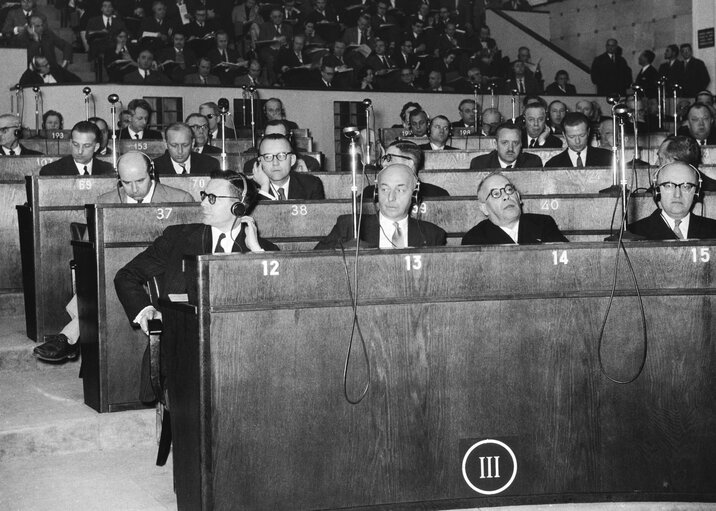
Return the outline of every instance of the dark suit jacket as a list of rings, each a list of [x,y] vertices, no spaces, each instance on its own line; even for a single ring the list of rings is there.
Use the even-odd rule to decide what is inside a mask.
[[[544,144],[536,147],[545,148],[552,148],[557,149],[563,146],[561,139],[551,134],[547,136]],[[522,130],[522,145],[523,149],[529,149],[528,144],[527,134],[526,130]]]
[[[148,85],[171,85],[173,82],[163,73],[159,71],[150,71],[150,74],[146,77],[142,76],[136,68],[123,76],[123,83],[127,84]]]
[[[322,182],[318,177],[305,173],[290,171],[288,176],[290,177],[288,189],[288,195],[287,200],[321,200],[325,199],[324,187]],[[259,193],[259,200],[268,200],[268,198]]]
[[[677,59],[671,65],[668,61],[661,64],[658,72],[659,76],[666,76],[668,85],[672,85],[676,83],[682,84],[683,75],[684,69],[683,62]]]
[[[591,69],[591,80],[597,87],[597,94],[602,95],[607,95],[617,92],[622,95],[626,95],[626,89],[631,85],[631,72],[624,58],[617,56],[613,62],[606,52],[594,58]]]
[[[611,151],[601,148],[588,147],[587,152],[587,157],[585,163],[585,167],[608,167],[611,165],[612,155]],[[547,161],[544,166],[545,168],[552,167],[573,167],[572,163],[569,157],[567,150],[565,150]]]
[[[14,155],[17,156],[37,155],[41,155],[44,154],[38,151],[32,150],[25,147],[21,144],[19,144],[17,149],[14,149],[17,151],[19,148],[19,154]],[[6,156],[4,152],[0,149],[0,157],[5,156]]]
[[[656,209],[651,215],[645,218],[628,225],[628,229],[631,233],[643,236],[649,240],[664,240],[679,239],[676,235],[669,227],[661,215],[661,209]],[[689,229],[686,236],[690,239],[709,239],[716,238],[716,220],[696,215],[690,212]]]
[[[61,158],[44,166],[40,170],[40,176],[79,176],[78,171],[73,159],[72,156],[68,155]],[[93,158],[92,169],[92,176],[103,175],[114,175],[115,173],[112,164]]]
[[[82,79],[78,76],[58,66],[50,66],[50,73],[55,79],[58,84],[63,83],[81,83]],[[44,84],[43,77],[38,73],[28,68],[22,75],[19,81],[21,86],[30,85],[40,85]]]
[[[568,241],[560,231],[552,217],[546,215],[523,213],[520,218],[518,232],[518,244],[534,244],[548,242],[564,242]],[[486,219],[468,231],[462,240],[462,245],[503,244],[514,244],[512,238],[502,229]]]
[[[213,146],[207,143],[203,148],[201,154],[221,154],[221,148]]]
[[[433,150],[429,142],[428,143],[422,144],[419,145],[420,148],[425,151],[431,151]],[[457,150],[459,149],[454,147],[447,145],[446,144],[442,150]]]
[[[145,129],[143,133],[143,137],[142,140],[162,140],[163,138],[161,132],[155,130]],[[127,127],[126,127],[119,131],[118,135],[118,139],[123,140],[132,140]]]
[[[525,90],[524,94],[529,95],[534,95],[542,93],[540,83],[533,75],[529,75],[525,74],[524,78],[524,82]],[[510,94],[513,89],[518,89],[517,81],[513,78],[506,81],[505,85],[504,94]]]
[[[444,230],[436,225],[425,221],[419,221],[413,218],[408,218],[408,247],[443,246],[446,242],[446,234]],[[341,242],[345,243],[353,239],[353,222],[352,215],[340,215],[330,233],[313,248],[319,250],[339,248]],[[361,241],[365,243],[365,248],[377,248],[379,244],[380,225],[378,215],[364,215],[361,223],[359,236]]]
[[[635,79],[634,83],[642,87],[647,98],[655,98],[658,96],[657,89],[657,81],[659,77],[658,71],[651,65],[649,65],[646,70],[640,70]]]
[[[497,150],[494,150],[487,154],[478,156],[472,159],[470,165],[470,169],[500,169]],[[513,168],[542,168],[542,162],[540,157],[536,155],[524,152],[521,152],[513,164]]]
[[[577,95],[575,85],[569,84],[566,85],[566,91],[561,90],[557,84],[558,83],[554,82],[547,86],[545,90],[544,94],[550,96],[568,96]]]
[[[29,63],[33,57],[42,55],[46,57],[51,66],[56,66],[58,64],[55,52],[55,48],[59,49],[62,53],[62,58],[71,62],[73,53],[72,45],[54,33],[52,30],[46,29],[42,36],[41,41],[36,41],[27,31],[15,37],[16,44],[27,49],[27,58]]]
[[[15,27],[21,27],[27,25],[27,20],[21,7],[17,6],[11,8],[7,13],[2,31],[7,37],[16,37],[13,32]],[[36,8],[32,10],[31,15],[39,15],[44,21],[47,27],[47,17]]]
[[[688,63],[684,63],[683,79],[682,82],[683,87],[682,96],[691,98],[696,96],[698,92],[707,88],[710,82],[710,77],[704,62],[702,60],[692,57]]]
[[[219,162],[217,159],[207,155],[197,153],[192,151],[190,157],[190,171],[191,175],[209,175],[215,170],[220,170]],[[169,176],[176,175],[168,151],[166,151],[163,155],[154,159],[155,171],[156,176]]]
[[[185,76],[183,82],[185,84],[215,86],[221,85],[221,80],[216,76],[210,73],[206,78],[206,83],[202,85],[200,75],[197,73],[193,73]]]

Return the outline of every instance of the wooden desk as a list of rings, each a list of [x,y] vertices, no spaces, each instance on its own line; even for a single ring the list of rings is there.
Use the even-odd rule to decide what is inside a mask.
[[[365,508],[372,509],[445,509],[519,504],[608,501],[716,501],[716,426],[714,321],[714,246],[708,243],[626,243],[642,293],[649,337],[646,366],[632,384],[615,385],[599,369],[597,341],[612,282],[616,244],[583,244],[365,252],[359,265],[359,317],[371,370],[368,374],[358,338],[353,341],[346,391],[355,399],[367,382],[371,385],[361,404],[351,405],[344,398],[343,373],[353,317],[340,253],[262,254],[188,258],[189,304],[163,303],[165,334],[162,347],[174,354],[176,376],[170,385],[175,483],[179,510],[217,509],[278,510]],[[605,371],[614,378],[629,379],[637,374],[643,349],[636,296],[622,257],[614,303],[601,350]],[[348,273],[353,273],[353,256],[348,256]]]

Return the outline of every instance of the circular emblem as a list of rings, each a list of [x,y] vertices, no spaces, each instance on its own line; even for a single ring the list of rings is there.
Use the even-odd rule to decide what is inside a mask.
[[[517,462],[515,454],[508,445],[498,440],[486,439],[475,443],[466,452],[462,461],[462,474],[465,481],[470,488],[483,495],[492,495],[500,493],[507,489],[513,482],[517,473]]]

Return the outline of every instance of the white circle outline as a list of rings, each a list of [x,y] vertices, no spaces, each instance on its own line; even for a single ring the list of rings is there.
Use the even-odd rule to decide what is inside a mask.
[[[463,458],[462,465],[462,474],[465,481],[473,490],[481,494],[488,495],[492,495],[500,493],[509,487],[515,479],[517,472],[517,461],[514,453],[509,446],[499,440],[489,439],[485,439],[474,444],[468,449]],[[466,463],[467,459],[474,449],[485,444],[495,444],[503,447],[508,452],[512,459],[513,463],[513,472],[511,477],[507,483],[501,487],[495,490],[482,490],[471,483],[466,473]]]

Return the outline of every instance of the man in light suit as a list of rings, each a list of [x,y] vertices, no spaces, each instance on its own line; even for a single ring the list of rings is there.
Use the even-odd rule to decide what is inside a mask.
[[[539,156],[532,154],[522,152],[521,128],[511,121],[508,121],[498,126],[496,133],[496,144],[497,148],[488,154],[478,156],[473,159],[470,164],[471,169],[527,168],[542,168],[542,162]]]
[[[564,151],[553,157],[545,163],[545,167],[572,167],[576,168],[589,167],[610,167],[612,155],[609,150],[589,146],[589,121],[584,114],[577,112],[569,112],[563,118],[562,125],[568,148]]]
[[[107,192],[97,198],[96,203],[103,204],[125,204],[179,202],[194,202],[192,196],[185,191],[161,184],[152,179],[150,168],[150,160],[140,152],[132,151],[121,156],[117,162],[118,174],[118,186],[116,191]],[[60,333],[45,335],[42,343],[33,350],[33,355],[40,360],[48,362],[59,362],[76,359],[79,355],[79,347],[77,343],[80,334],[76,294],[65,307],[71,319]]]
[[[494,172],[485,177],[477,187],[477,196],[480,210],[487,218],[468,231],[462,240],[462,245],[503,244],[531,244],[549,242],[565,242],[569,241],[561,233],[552,217],[545,215],[522,213],[520,194],[508,178],[498,172]]]
[[[191,127],[184,123],[173,123],[165,129],[165,138],[167,149],[164,155],[154,159],[155,170],[157,177],[163,175],[181,175],[185,174],[200,175],[209,175],[214,171],[219,169],[219,161],[213,157],[193,151],[193,132]]]
[[[387,249],[446,245],[446,234],[443,229],[432,223],[411,218],[409,214],[413,203],[413,197],[418,193],[418,183],[416,174],[406,165],[395,163],[384,168],[377,176],[377,215],[363,215],[359,235],[360,241],[365,247]],[[334,249],[348,243],[355,245],[352,215],[340,215],[330,233],[316,245],[315,249]]]
[[[89,121],[79,121],[71,130],[71,148],[72,154],[59,159],[42,167],[39,172],[42,176],[114,175],[114,170],[111,164],[97,159],[94,154],[99,150],[101,142],[101,132],[95,124]]]
[[[631,233],[639,235],[651,240],[711,239],[716,237],[716,220],[697,215],[692,212],[693,206],[698,200],[701,184],[701,176],[695,168],[685,162],[675,161],[661,167],[655,177],[654,192],[654,200],[658,207],[651,215],[629,225],[628,229]]]
[[[2,114],[0,117],[0,156],[40,155],[40,152],[28,149],[21,145],[19,141],[22,131],[20,121],[15,114]]]

